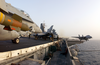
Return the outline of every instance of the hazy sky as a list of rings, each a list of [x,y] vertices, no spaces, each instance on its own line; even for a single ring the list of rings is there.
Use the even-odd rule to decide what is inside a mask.
[[[44,20],[47,28],[48,28],[52,25],[54,25],[54,29],[56,29],[57,33],[61,36],[67,37],[76,36],[79,34],[82,35],[82,34],[85,35],[90,35],[94,38],[92,39],[99,39],[100,41],[100,36],[99,38],[100,32],[100,0],[4,0],[8,3],[9,3],[15,7],[19,8],[26,11],[30,16],[35,23],[36,23],[39,27],[41,22],[42,24]]]

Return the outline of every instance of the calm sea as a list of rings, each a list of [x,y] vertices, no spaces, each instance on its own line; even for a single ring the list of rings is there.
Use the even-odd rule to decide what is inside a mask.
[[[100,65],[100,40],[91,40],[86,42],[85,42],[81,44],[77,44],[78,48],[80,51],[79,53],[78,51],[78,57],[83,64],[86,65]]]

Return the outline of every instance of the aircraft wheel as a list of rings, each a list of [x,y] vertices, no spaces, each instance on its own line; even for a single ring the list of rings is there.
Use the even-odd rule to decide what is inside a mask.
[[[12,40],[12,42],[18,44],[19,42],[19,38],[15,38],[17,39]]]

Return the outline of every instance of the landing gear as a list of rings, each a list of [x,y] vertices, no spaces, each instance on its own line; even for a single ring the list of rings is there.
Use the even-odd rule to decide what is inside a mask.
[[[12,40],[12,42],[18,44],[19,42],[19,38],[15,38],[17,39]]]

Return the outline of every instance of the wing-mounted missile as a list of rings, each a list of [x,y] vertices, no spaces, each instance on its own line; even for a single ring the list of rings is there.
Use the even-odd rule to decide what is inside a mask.
[[[27,31],[31,29],[27,26],[27,24],[22,23],[22,18],[19,16],[15,14],[14,13],[12,17],[11,17],[2,13],[1,11],[0,14],[0,24],[5,26],[5,28],[3,29],[11,31],[12,30],[20,31],[20,29],[23,31]]]
[[[21,30],[19,27],[9,26],[5,26],[4,29],[7,30],[11,31],[14,30],[18,32]]]

